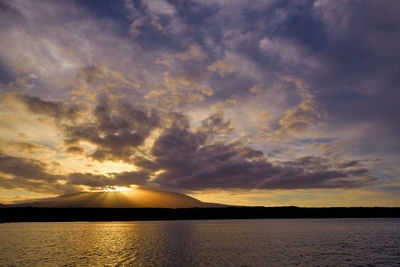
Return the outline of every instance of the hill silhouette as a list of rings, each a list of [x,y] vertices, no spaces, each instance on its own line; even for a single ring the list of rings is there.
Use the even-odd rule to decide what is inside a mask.
[[[21,207],[36,207],[59,208],[73,207],[98,208],[186,208],[203,207],[224,207],[225,205],[209,203],[206,203],[187,195],[178,193],[161,191],[138,189],[131,189],[133,190],[120,192],[119,191],[103,192],[82,192],[64,195],[58,197],[35,200],[36,201],[10,205],[6,206]]]

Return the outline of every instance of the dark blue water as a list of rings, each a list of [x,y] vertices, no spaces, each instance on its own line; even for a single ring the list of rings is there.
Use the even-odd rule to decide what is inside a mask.
[[[0,266],[15,266],[102,266],[106,265],[157,266],[400,266],[400,219],[275,219],[273,220],[237,220],[130,222],[89,222],[23,223],[0,224]]]

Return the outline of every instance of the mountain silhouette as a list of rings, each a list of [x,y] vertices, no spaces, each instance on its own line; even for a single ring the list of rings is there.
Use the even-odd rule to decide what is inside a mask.
[[[40,199],[30,202],[8,205],[6,206],[23,207],[47,207],[51,208],[64,207],[89,207],[120,208],[182,208],[205,207],[223,207],[228,206],[222,204],[206,203],[192,197],[180,193],[160,191],[139,189],[131,189],[133,190],[121,192],[117,191],[105,192],[81,192],[64,195],[52,198]]]

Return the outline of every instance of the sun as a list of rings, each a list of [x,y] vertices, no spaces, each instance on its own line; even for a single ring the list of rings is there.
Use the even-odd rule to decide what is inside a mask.
[[[107,188],[101,191],[110,192],[124,192],[129,191],[133,189],[133,187],[128,187],[112,186],[114,187]]]

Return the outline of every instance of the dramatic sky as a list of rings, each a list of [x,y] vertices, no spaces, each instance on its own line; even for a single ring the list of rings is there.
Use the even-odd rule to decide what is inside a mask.
[[[185,193],[204,201],[243,205],[358,206],[400,206],[400,1],[316,0],[192,0],[52,1],[0,0],[0,203],[7,203],[80,191],[112,190],[116,188],[136,187]]]

